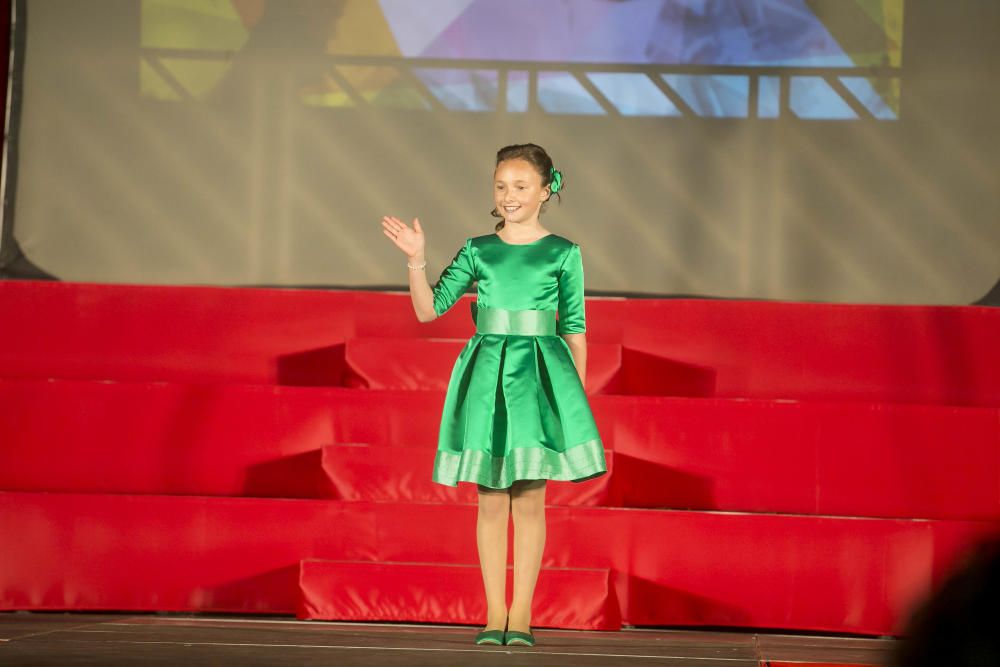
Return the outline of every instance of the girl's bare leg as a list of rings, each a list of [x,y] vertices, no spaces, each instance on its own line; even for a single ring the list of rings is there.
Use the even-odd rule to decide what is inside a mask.
[[[486,630],[504,630],[507,622],[506,592],[507,538],[511,501],[511,496],[507,489],[493,489],[479,485],[478,490],[477,544],[484,583],[487,603],[487,619]]]
[[[530,632],[532,599],[541,564],[546,534],[545,511],[545,480],[524,480],[515,483],[511,490],[511,507],[514,523],[514,586],[513,597],[509,615],[509,630]]]

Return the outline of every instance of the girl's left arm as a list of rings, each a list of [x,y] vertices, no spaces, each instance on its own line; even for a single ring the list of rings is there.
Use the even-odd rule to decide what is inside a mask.
[[[560,269],[559,286],[559,295],[557,332],[567,344],[571,352],[575,366],[581,380],[585,385],[587,355],[585,301],[584,296],[584,275],[581,252],[578,244],[573,244],[566,256]]]
[[[587,349],[586,333],[568,333],[561,335],[570,349],[574,363],[581,380],[581,383],[585,385],[586,375]]]

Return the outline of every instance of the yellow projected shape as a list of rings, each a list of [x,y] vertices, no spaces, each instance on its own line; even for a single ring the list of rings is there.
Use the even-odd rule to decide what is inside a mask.
[[[200,98],[213,90],[218,82],[226,73],[231,65],[229,61],[190,59],[181,59],[163,58],[158,61],[169,75],[165,76],[160,72],[156,72],[163,84],[174,90],[179,86],[191,97]],[[165,99],[177,99],[185,97],[182,92],[179,97],[171,97]]]
[[[141,15],[141,44],[143,48],[223,52],[241,50],[249,37],[243,19],[230,0],[143,0]],[[140,65],[140,94],[163,100],[177,100],[202,97],[213,89],[230,68],[231,63],[228,59],[208,58],[176,58],[162,57],[154,53],[146,53]]]
[[[141,45],[145,48],[200,49],[219,51],[237,51],[242,48],[248,37],[248,32],[241,17],[229,0],[143,0],[141,11]]]
[[[301,96],[304,103],[314,106],[345,107],[366,103],[381,107],[412,109],[427,109],[428,105],[425,99],[411,86],[406,83],[396,68],[377,66],[339,65],[320,82],[304,88]],[[337,55],[401,57],[401,53],[378,3],[367,0],[348,0],[336,20],[335,27],[326,45],[327,52],[336,59]],[[349,90],[337,80],[344,81]]]
[[[886,52],[888,56],[888,65],[894,67],[900,67],[902,55],[904,0],[856,0],[857,3],[868,16],[877,24],[882,27],[886,37]]]
[[[357,105],[349,94],[330,75],[326,75],[321,83],[305,87],[300,95],[303,103],[310,106],[329,107],[352,107]]]
[[[884,64],[894,67],[901,67],[902,55],[904,0],[855,0],[864,12],[877,24],[882,28],[886,38],[884,63],[873,62],[870,64]],[[873,88],[899,118],[901,110],[901,82],[899,78],[884,79],[869,79]]]
[[[342,13],[336,22],[335,32],[327,42],[327,52],[333,55],[349,54],[359,55],[402,56],[398,46],[378,3],[370,0],[347,0]]]
[[[380,107],[415,109],[426,109],[430,108],[426,99],[415,87],[405,80],[397,69],[387,66],[357,66],[344,65],[335,67],[337,71],[355,92],[368,103]]]
[[[159,72],[153,69],[149,63],[144,59],[140,61],[140,70],[139,74],[140,86],[140,95],[154,99],[175,101],[184,99],[184,95],[166,81]]]

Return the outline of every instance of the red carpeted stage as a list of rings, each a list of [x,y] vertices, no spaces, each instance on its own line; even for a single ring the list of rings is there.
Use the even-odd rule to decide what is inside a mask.
[[[0,306],[20,316],[0,329],[0,604],[4,610],[109,610],[297,614],[299,618],[479,624],[486,618],[474,534],[474,490],[430,483],[443,390],[456,354],[474,330],[466,301],[430,325],[414,321],[408,295],[365,292],[124,286],[0,281]],[[856,306],[736,301],[596,299],[588,300],[589,390],[612,474],[583,484],[550,483],[548,538],[535,604],[537,627],[602,630],[633,626],[764,628],[873,635],[897,635],[912,604],[938,583],[973,542],[998,530],[1000,511],[1000,310],[974,307]]]

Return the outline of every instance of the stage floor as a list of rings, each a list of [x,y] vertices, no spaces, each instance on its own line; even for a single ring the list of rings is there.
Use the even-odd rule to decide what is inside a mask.
[[[204,665],[287,665],[432,666],[465,665],[474,660],[477,667],[496,665],[542,667],[568,665],[575,667],[641,665],[717,667],[829,667],[845,665],[884,665],[894,639],[689,629],[634,629],[617,632],[590,632],[538,629],[536,647],[476,646],[471,642],[476,628],[461,626],[300,621],[287,617],[172,614],[128,614],[36,612],[4,612],[0,614],[0,665],[179,665],[197,667]]]

